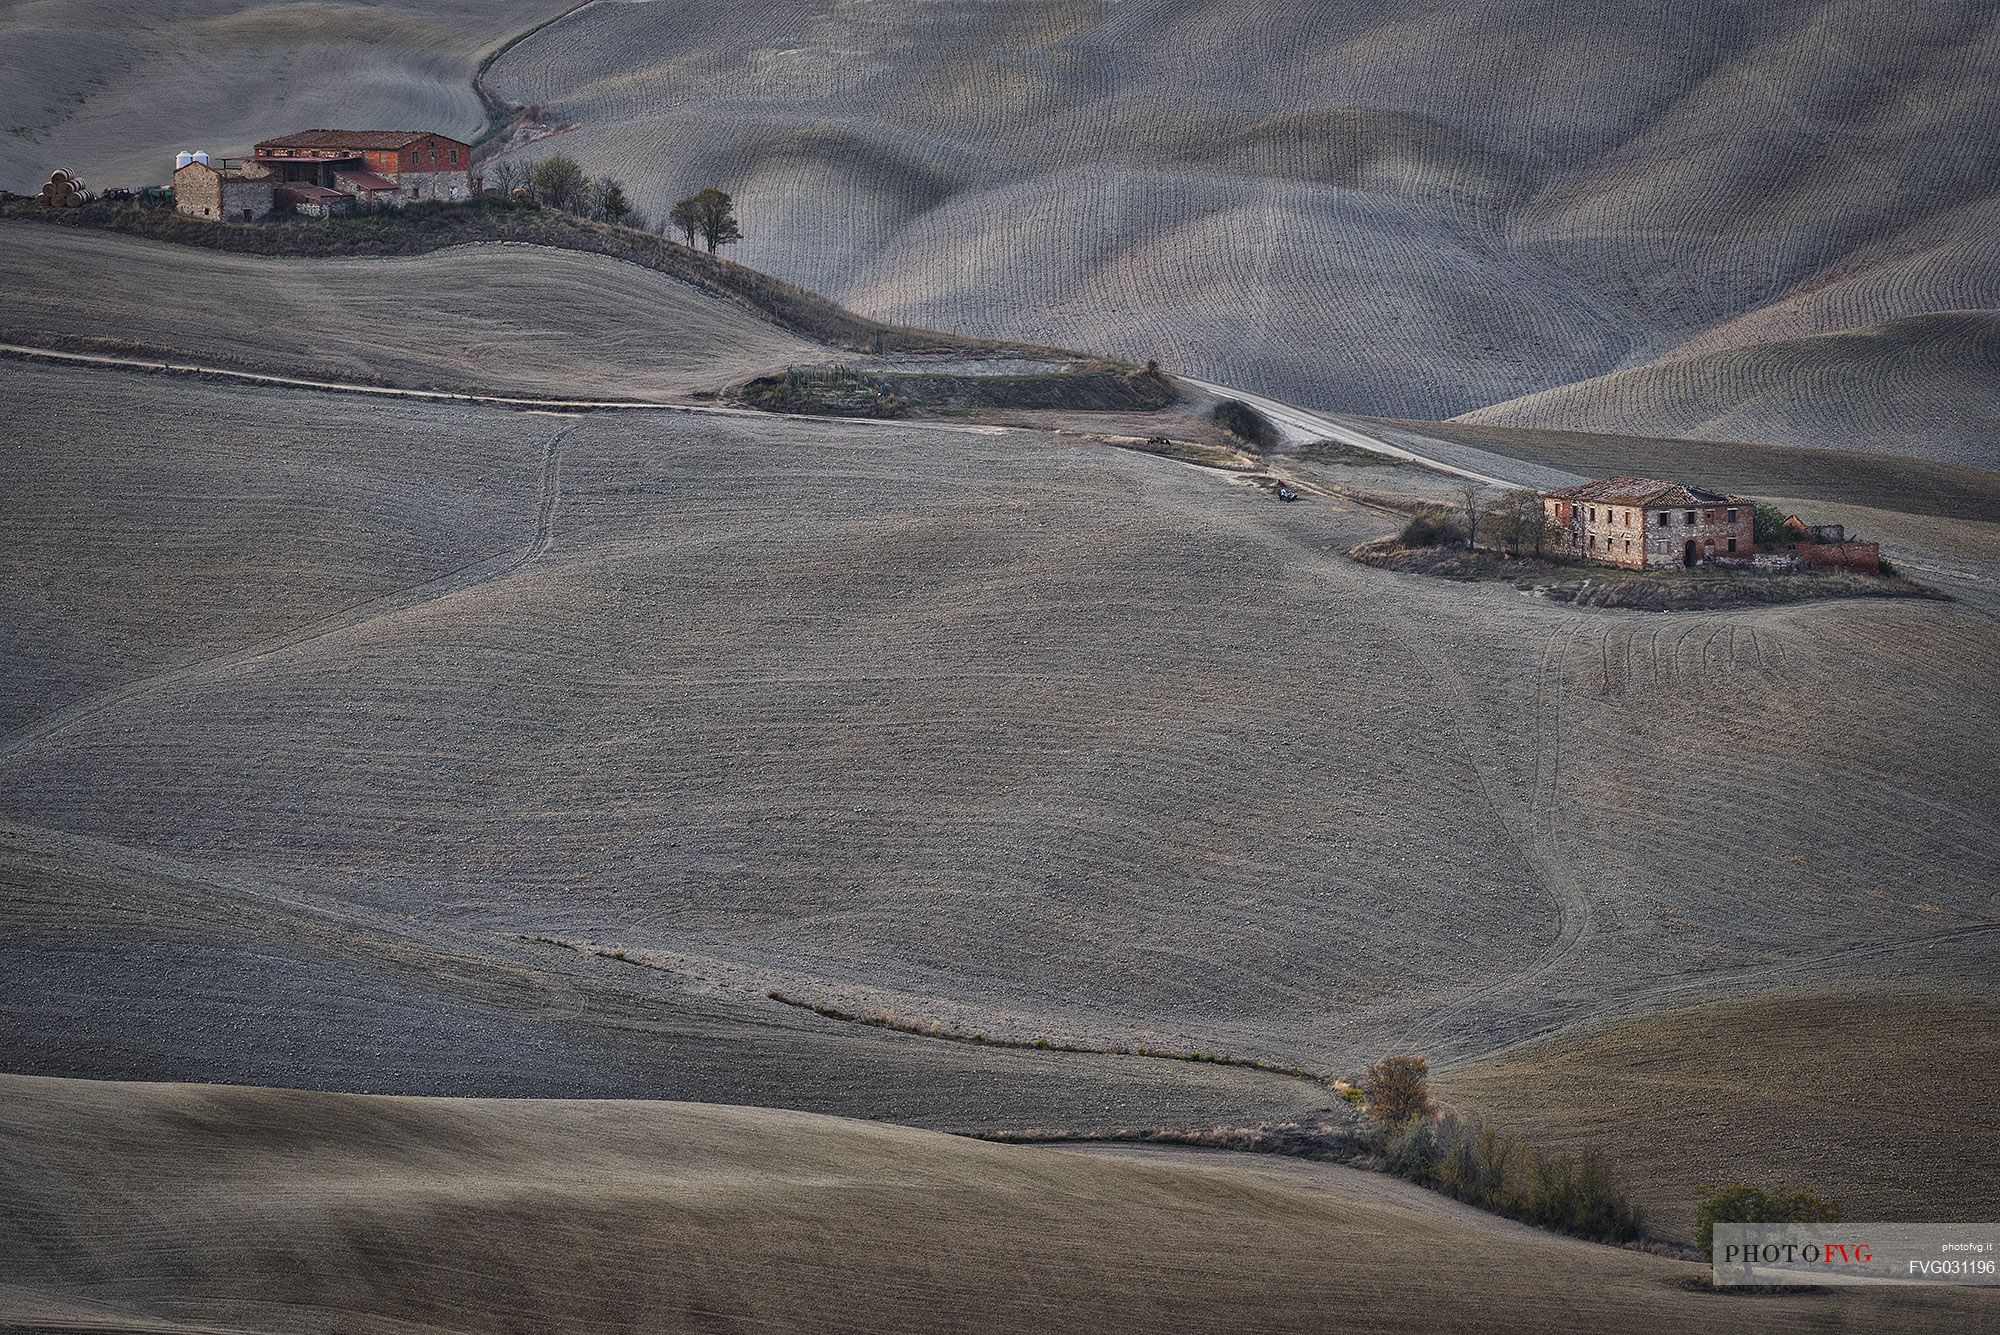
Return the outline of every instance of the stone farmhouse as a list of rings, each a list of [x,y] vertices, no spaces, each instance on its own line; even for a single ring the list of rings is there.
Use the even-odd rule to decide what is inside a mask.
[[[455,201],[476,197],[482,181],[472,174],[472,149],[465,143],[427,131],[309,130],[258,143],[249,158],[210,160],[206,153],[180,153],[173,176],[177,207],[183,214],[218,221],[255,221],[285,209],[314,217],[405,204],[422,200]]]
[[[1614,477],[1542,494],[1542,505],[1557,555],[1639,569],[1691,566],[1710,561],[1750,560],[1754,553],[1754,501],[1679,483],[1632,477]]]

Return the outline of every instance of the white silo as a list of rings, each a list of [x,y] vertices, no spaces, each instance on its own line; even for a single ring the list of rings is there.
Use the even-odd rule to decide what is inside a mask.
[[[190,151],[182,150],[176,154],[174,162],[176,171],[186,167],[194,161],[194,155]]]
[[[207,165],[210,160],[209,156],[205,151],[197,150],[192,153],[191,158],[192,161],[200,164]]]

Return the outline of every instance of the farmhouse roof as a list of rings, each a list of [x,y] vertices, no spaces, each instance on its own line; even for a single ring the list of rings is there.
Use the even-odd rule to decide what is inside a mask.
[[[1727,494],[1683,483],[1635,477],[1613,477],[1547,493],[1550,498],[1575,501],[1619,503],[1641,506],[1661,504],[1673,506],[1723,503],[1740,499]]]
[[[335,180],[346,184],[355,189],[366,191],[396,191],[400,188],[397,182],[375,173],[363,170],[335,171],[334,176]]]
[[[296,183],[278,182],[275,187],[278,193],[292,195],[306,200],[337,199],[348,198],[344,193],[337,190],[306,183]]]
[[[387,150],[396,149],[429,136],[432,132],[417,130],[341,130],[313,129],[259,142],[256,148],[345,149]]]

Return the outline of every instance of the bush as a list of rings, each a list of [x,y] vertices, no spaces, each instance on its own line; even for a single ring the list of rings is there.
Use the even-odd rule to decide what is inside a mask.
[[[1213,412],[1213,419],[1225,429],[1262,451],[1266,451],[1276,446],[1279,438],[1276,428],[1264,415],[1248,405],[1234,399],[1227,399],[1217,404]]]
[[[1380,1146],[1387,1170],[1420,1182],[1467,1204],[1554,1230],[1612,1243],[1626,1243],[1644,1235],[1644,1213],[1631,1201],[1608,1161],[1593,1152],[1578,1158],[1541,1153],[1508,1137],[1448,1112],[1431,1119],[1411,1122],[1390,1133]]]
[[[1773,547],[1790,545],[1797,541],[1797,535],[1785,526],[1787,515],[1783,509],[1759,502],[1753,508],[1753,540],[1758,547],[1767,549]]]
[[[1697,1243],[1705,1255],[1712,1255],[1714,1225],[1725,1222],[1837,1222],[1842,1218],[1839,1206],[1804,1190],[1779,1187],[1767,1189],[1740,1184],[1704,1190],[1700,1196],[1696,1217]]]
[[[1439,1161],[1439,1147],[1434,1123],[1427,1118],[1417,1117],[1404,1122],[1389,1134],[1384,1151],[1384,1162],[1389,1172],[1412,1181],[1425,1182],[1432,1180]]]
[[[1425,509],[1417,513],[1398,535],[1398,544],[1406,548],[1430,548],[1462,544],[1465,540],[1464,530],[1451,515],[1436,509]]]
[[[1377,1124],[1394,1127],[1414,1119],[1431,1117],[1436,1110],[1428,1095],[1428,1063],[1423,1057],[1403,1055],[1387,1057],[1370,1067],[1363,1081],[1369,1118]]]

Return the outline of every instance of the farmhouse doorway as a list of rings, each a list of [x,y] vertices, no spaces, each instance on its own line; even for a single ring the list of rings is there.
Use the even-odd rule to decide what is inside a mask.
[[[1697,563],[1697,546],[1695,540],[1690,539],[1685,542],[1684,557],[1684,565],[1691,568]]]

